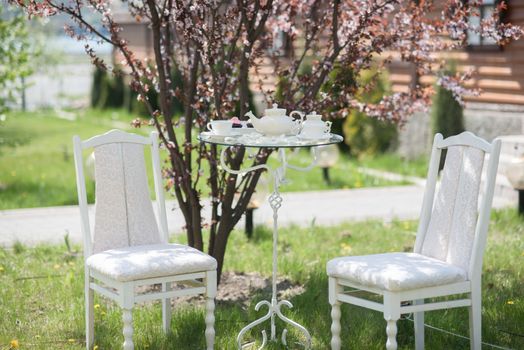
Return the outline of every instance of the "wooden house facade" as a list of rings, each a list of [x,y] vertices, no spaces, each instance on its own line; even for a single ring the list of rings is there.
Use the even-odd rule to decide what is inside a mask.
[[[468,47],[462,50],[446,54],[446,59],[450,64],[454,64],[459,71],[474,70],[473,79],[468,83],[468,87],[478,88],[482,91],[479,96],[466,98],[467,101],[498,104],[524,105],[524,40],[517,40],[501,48],[491,41],[481,38],[477,35],[468,32]],[[409,85],[415,83],[416,76],[413,74],[413,70],[409,65],[394,61],[390,68],[390,78],[393,91],[404,91],[408,89]],[[508,0],[508,7],[503,16],[503,21],[524,27],[524,0]],[[484,0],[481,10],[483,16],[489,16],[496,5],[496,0]],[[419,83],[430,84],[434,82],[434,77],[420,77]],[[478,17],[471,19],[478,21]]]
[[[473,79],[468,83],[469,87],[479,88],[482,93],[477,97],[468,97],[467,101],[497,104],[524,105],[524,40],[515,41],[503,47],[498,46],[488,40],[484,40],[472,34],[468,39],[469,46],[465,49],[446,54],[446,59],[453,63],[459,71],[472,69],[475,73]],[[146,24],[137,22],[125,11],[119,11],[117,21],[124,26],[123,36],[130,41],[131,49],[140,57],[152,57],[152,35]],[[413,68],[408,64],[395,60],[390,67],[390,79],[393,91],[406,91],[410,85],[416,83],[415,79],[424,84],[430,84],[434,83],[434,77],[427,76],[417,77],[413,74]],[[509,0],[504,16],[505,21],[524,27],[524,0]],[[264,76],[264,89],[273,89],[277,78],[272,76],[273,69],[269,60],[266,60],[259,69],[259,74]],[[483,0],[483,15],[489,15],[497,0]],[[252,86],[255,90],[259,88],[252,81]]]

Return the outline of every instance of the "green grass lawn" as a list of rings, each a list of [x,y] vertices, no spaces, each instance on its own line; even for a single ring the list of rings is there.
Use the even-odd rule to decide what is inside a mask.
[[[31,249],[16,244],[12,249],[0,249],[0,349],[8,349],[11,340],[17,339],[21,349],[84,349],[83,273],[83,260],[81,255],[71,254],[65,246],[41,246]],[[305,292],[290,299],[295,307],[284,314],[305,325],[313,337],[313,349],[329,349],[330,331],[330,309],[327,299],[327,278],[325,274],[325,264],[328,259],[342,255],[354,255],[393,251],[410,251],[414,243],[416,223],[409,221],[395,221],[391,223],[369,221],[360,223],[349,223],[334,227],[285,228],[280,231],[279,254],[279,274],[305,286]],[[483,278],[483,341],[513,349],[524,349],[524,221],[513,209],[493,213],[485,258]],[[172,334],[164,336],[161,329],[161,309],[159,303],[151,303],[135,310],[135,344],[137,349],[204,349],[204,308],[188,303],[177,307],[173,313]],[[240,230],[233,232],[227,254],[225,269],[229,271],[259,272],[269,277],[271,269],[271,233],[266,227],[259,227],[250,242]],[[343,349],[385,349],[385,321],[380,313],[353,306],[342,305],[342,329]],[[235,339],[238,332],[244,325],[265,313],[265,307],[259,312],[253,311],[256,302],[270,295],[262,293],[254,296],[248,308],[229,303],[218,303],[216,310],[216,349],[235,349]],[[95,317],[95,341],[99,349],[119,349],[123,340],[120,308],[97,295]],[[426,312],[426,323],[462,335],[468,335],[468,314],[465,308]],[[426,349],[469,349],[469,341],[428,329],[426,333]],[[405,319],[399,321],[398,343],[400,349],[412,349],[414,345],[413,323]],[[296,339],[297,333],[291,331],[288,340]],[[284,349],[273,344],[269,349]]]
[[[119,111],[107,111],[87,110],[83,112],[67,112],[43,111],[28,113],[11,113],[5,122],[0,125],[0,210],[5,209],[47,206],[70,205],[77,203],[74,164],[72,146],[72,136],[76,134],[85,139],[115,128],[146,134],[151,128],[132,129],[129,123],[135,116]],[[330,170],[332,182],[330,186],[323,182],[321,169],[315,168],[308,172],[297,172],[293,170],[288,171],[290,183],[282,187],[282,191],[302,191],[344,188],[352,188],[390,185],[399,183],[379,179],[359,172],[358,167],[364,165],[392,171],[407,169],[413,171],[426,166],[424,162],[404,162],[398,156],[385,155],[372,159],[357,161],[343,155],[337,165]],[[298,165],[307,165],[311,158],[307,150],[290,156],[289,162]],[[88,186],[88,201],[93,202],[94,185]],[[203,193],[207,192],[205,181],[201,181]]]
[[[119,128],[131,131],[127,116],[122,113],[114,112],[109,112],[107,117],[100,117],[99,112],[95,111],[69,113],[65,112],[60,115],[53,111],[42,111],[29,114],[15,113],[9,115],[7,120],[0,128],[0,209],[77,204],[72,138],[76,134],[85,139],[97,134],[103,133],[113,128]],[[90,186],[89,195],[92,199],[94,186]]]
[[[399,156],[393,153],[387,153],[375,157],[371,157],[360,159],[360,166],[365,167],[374,168],[403,175],[426,178],[428,167],[429,156],[423,156],[413,160],[408,160],[400,158]]]

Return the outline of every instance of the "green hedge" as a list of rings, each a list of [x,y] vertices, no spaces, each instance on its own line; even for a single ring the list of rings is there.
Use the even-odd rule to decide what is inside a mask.
[[[105,70],[97,67],[93,74],[93,82],[91,90],[91,106],[94,108],[104,109],[111,108],[123,108],[135,114],[146,117],[150,115],[144,103],[137,99],[138,93],[132,90],[127,83],[123,74],[112,76]],[[174,90],[178,88],[183,94],[183,79],[182,75],[178,69],[174,68],[171,74],[171,78]],[[148,92],[147,96],[152,105],[153,109],[159,109],[159,95],[155,89],[151,88]],[[173,111],[175,115],[179,115],[183,113],[183,106],[182,101],[175,97],[173,100]]]
[[[347,117],[340,119],[333,120],[332,132],[344,135],[344,145],[343,149],[350,152],[352,156],[360,157],[384,152],[390,149],[397,139],[397,128],[395,124],[390,122],[367,116],[366,114],[352,108]],[[352,91],[358,100],[362,102],[373,103],[379,102],[385,94],[389,93],[389,87],[386,74],[382,73],[378,75],[374,69],[364,71],[356,78],[354,71],[349,67],[338,67],[331,72],[328,80],[323,88],[323,92],[327,93],[335,97],[347,90]],[[332,113],[347,106],[333,106],[328,109],[328,112]],[[371,89],[364,89],[371,84]]]
[[[441,133],[445,138],[454,135],[459,134],[465,130],[464,123],[463,107],[461,106],[453,96],[452,92],[440,86],[436,86],[436,92],[434,96],[431,114],[431,118],[433,134],[437,133]],[[454,66],[443,73],[447,75],[452,75],[456,72]],[[440,163],[440,169],[442,169],[444,165],[444,161],[446,152],[444,151]]]

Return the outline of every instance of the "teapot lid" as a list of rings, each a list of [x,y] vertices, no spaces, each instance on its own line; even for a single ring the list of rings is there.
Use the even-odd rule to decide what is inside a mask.
[[[270,116],[285,116],[286,114],[286,109],[284,108],[278,108],[278,104],[274,103],[272,106],[272,108],[269,108],[265,110],[265,115]]]
[[[311,112],[312,113],[306,115],[306,119],[308,117],[320,117],[321,119],[322,115],[321,114],[317,114],[316,111],[315,111]]]

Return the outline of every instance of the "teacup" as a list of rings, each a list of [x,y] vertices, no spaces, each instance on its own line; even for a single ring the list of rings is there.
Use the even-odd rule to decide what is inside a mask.
[[[331,127],[331,121],[323,122],[321,121],[313,123],[309,123],[306,121],[303,126],[303,128],[300,134],[300,137],[311,139],[323,138],[330,133]]]
[[[227,120],[216,120],[209,122],[207,125],[207,129],[213,133],[213,134],[226,136],[231,134],[232,132],[233,124],[231,121]]]

